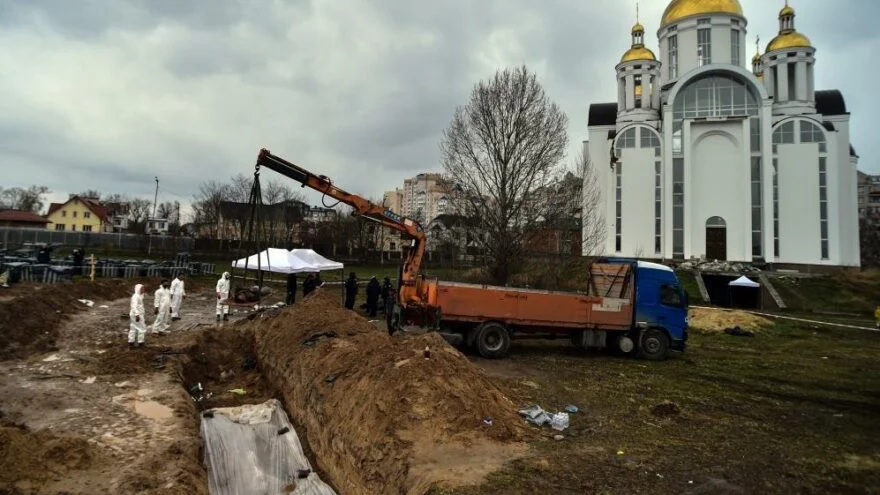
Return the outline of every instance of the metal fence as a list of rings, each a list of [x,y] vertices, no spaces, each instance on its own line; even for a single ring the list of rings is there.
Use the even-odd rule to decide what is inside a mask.
[[[69,247],[100,248],[115,250],[146,250],[150,243],[152,250],[166,252],[192,250],[194,246],[194,239],[187,237],[161,236],[149,236],[137,234],[86,232],[54,231],[43,229],[28,229],[5,227],[0,227],[0,247],[8,250],[29,243],[50,243]]]
[[[98,260],[95,265],[95,278],[129,278],[142,277],[165,278],[170,279],[180,273],[192,275],[215,274],[215,264],[196,262],[181,264],[144,264],[113,260]],[[9,278],[8,283],[28,282],[53,284],[72,280],[74,276],[86,277],[90,275],[91,267],[87,264],[80,266],[75,266],[68,260],[59,260],[51,265],[34,263],[13,258],[6,258],[0,261],[0,275],[7,271]]]

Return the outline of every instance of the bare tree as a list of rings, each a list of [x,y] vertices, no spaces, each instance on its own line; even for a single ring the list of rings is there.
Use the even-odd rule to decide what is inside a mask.
[[[152,201],[142,198],[135,198],[128,201],[129,209],[129,221],[128,228],[130,232],[143,233],[145,230],[147,220],[152,212]]]
[[[102,197],[100,191],[91,189],[86,190],[76,194],[73,196],[78,196],[80,197],[94,199],[98,199]]]
[[[201,183],[199,191],[193,198],[193,222],[198,225],[207,226],[209,235],[213,238],[218,238],[220,233],[220,224],[221,216],[220,211],[222,202],[227,200],[228,196],[228,185],[212,180]]]
[[[0,196],[0,207],[17,210],[28,211],[39,214],[45,205],[45,200],[44,196],[50,192],[48,187],[34,185],[27,188],[15,187],[2,190],[2,196]]]
[[[582,228],[581,247],[582,256],[600,256],[604,254],[606,235],[606,225],[604,211],[602,204],[602,193],[595,167],[586,150],[582,150],[578,156],[576,165],[583,180],[580,205],[582,210],[581,224]]]
[[[466,203],[458,210],[467,210],[481,219],[485,249],[491,260],[489,271],[494,283],[505,284],[523,261],[523,233],[532,228],[540,215],[544,201],[535,193],[551,184],[558,165],[564,156],[568,140],[566,134],[568,119],[562,110],[548,98],[535,75],[524,67],[498,71],[489,81],[481,81],[474,87],[468,105],[456,109],[452,122],[444,132],[441,149],[444,168],[449,176],[454,178],[456,194],[449,194],[452,199]]]

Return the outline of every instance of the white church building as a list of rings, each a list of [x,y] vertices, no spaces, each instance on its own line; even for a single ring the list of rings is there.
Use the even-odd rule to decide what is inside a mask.
[[[706,259],[800,265],[858,266],[860,262],[857,205],[857,156],[850,144],[849,116],[841,93],[836,90],[819,91],[813,86],[817,52],[808,38],[795,29],[795,10],[786,3],[779,13],[779,32],[761,53],[746,59],[746,19],[738,0],[672,0],[663,14],[658,32],[660,58],[645,46],[644,27],[637,23],[632,29],[632,44],[616,67],[617,102],[590,105],[588,120],[588,139],[584,144],[599,181],[607,231],[603,254],[658,259]]]

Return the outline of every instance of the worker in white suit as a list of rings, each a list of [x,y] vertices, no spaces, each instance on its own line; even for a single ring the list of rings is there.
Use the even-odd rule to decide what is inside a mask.
[[[228,309],[229,311],[228,301],[230,290],[230,276],[229,272],[224,272],[218,281],[216,287],[216,294],[217,298],[216,309],[216,317],[218,321],[221,319],[221,314],[224,321],[228,320]]]
[[[154,313],[156,316],[152,326],[152,334],[164,334],[168,333],[171,304],[171,294],[168,281],[164,279],[154,294]]]
[[[171,316],[173,321],[179,320],[180,316],[179,312],[182,300],[186,296],[184,284],[184,273],[179,273],[172,282],[170,287],[171,293]]]
[[[128,337],[128,342],[130,347],[137,347],[144,344],[146,327],[143,297],[144,287],[141,283],[134,286],[134,292],[130,300],[130,327]]]

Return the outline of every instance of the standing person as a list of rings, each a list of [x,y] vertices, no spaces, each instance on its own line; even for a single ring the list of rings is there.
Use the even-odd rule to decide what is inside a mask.
[[[171,294],[169,288],[169,282],[164,279],[154,294],[154,313],[156,317],[152,325],[152,334],[166,334],[169,326],[168,320],[170,315],[171,299]]]
[[[286,300],[286,304],[289,305],[294,304],[296,299],[297,285],[297,277],[295,273],[290,273],[287,278],[287,285],[286,289],[287,293]]]
[[[228,309],[229,311],[228,301],[230,289],[230,276],[229,272],[224,272],[216,285],[216,293],[217,297],[216,310],[216,317],[219,322],[221,318],[221,314],[224,321],[228,321]]]
[[[381,291],[381,287],[375,276],[372,276],[366,288],[367,302],[367,310],[370,317],[375,317],[377,313],[378,301]]]
[[[303,283],[303,296],[304,298],[310,294],[316,287],[315,279],[313,273],[308,273],[305,280]]]
[[[357,280],[355,272],[351,272],[348,279],[346,280],[344,285],[345,291],[345,300],[344,304],[346,309],[352,310],[353,309],[358,289],[357,284]]]
[[[382,303],[381,309],[383,313],[387,312],[389,310],[387,309],[393,288],[390,279],[387,275],[383,280],[381,291],[381,295]]]
[[[315,287],[318,288],[322,287],[324,285],[324,281],[321,279],[321,275],[318,271],[315,275]]]
[[[130,300],[130,327],[128,337],[128,341],[129,347],[138,347],[144,343],[146,327],[145,320],[143,296],[144,287],[141,283],[134,286],[134,292]]]
[[[184,274],[179,272],[172,282],[170,287],[171,293],[171,310],[172,322],[180,319],[179,311],[181,306],[182,300],[186,295],[184,284]]]

